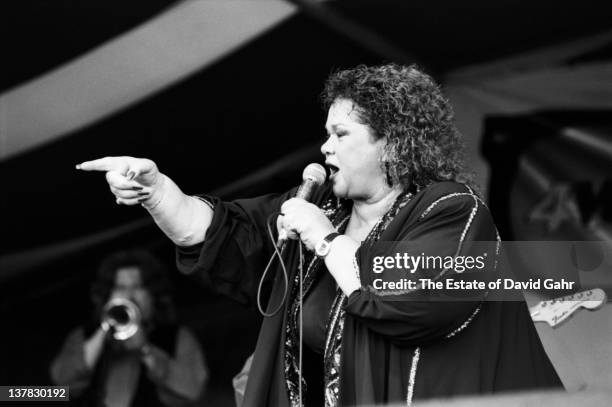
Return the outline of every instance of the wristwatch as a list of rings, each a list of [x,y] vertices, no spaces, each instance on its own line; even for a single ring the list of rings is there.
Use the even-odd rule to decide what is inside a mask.
[[[340,236],[340,233],[336,232],[331,232],[333,233],[328,234],[325,238],[316,244],[315,249],[315,255],[320,258],[323,258],[328,255],[329,251],[330,251],[331,243],[336,237]]]

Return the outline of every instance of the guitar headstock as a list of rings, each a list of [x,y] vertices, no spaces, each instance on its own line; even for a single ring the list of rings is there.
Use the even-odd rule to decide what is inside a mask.
[[[607,300],[606,294],[602,289],[597,288],[579,292],[571,295],[540,302],[536,305],[530,308],[530,313],[534,322],[547,322],[551,327],[555,327],[570,316],[578,309],[582,307],[592,310],[601,307]]]

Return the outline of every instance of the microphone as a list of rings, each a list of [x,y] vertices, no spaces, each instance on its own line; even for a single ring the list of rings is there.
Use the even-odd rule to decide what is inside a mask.
[[[295,197],[309,201],[315,187],[322,185],[325,181],[327,176],[326,172],[322,165],[315,163],[311,163],[306,166],[303,172],[302,177],[303,180],[296,193]],[[287,231],[283,229],[279,232],[279,236],[277,242],[277,247],[281,247],[287,241]]]
[[[315,163],[311,163],[305,167],[302,176],[303,181],[296,193],[295,197],[303,199],[308,201],[315,187],[322,185],[325,181],[327,176],[325,170],[321,164]]]

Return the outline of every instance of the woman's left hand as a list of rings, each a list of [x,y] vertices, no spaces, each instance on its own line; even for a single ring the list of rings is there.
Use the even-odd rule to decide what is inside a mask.
[[[329,234],[335,231],[335,229],[329,220],[317,206],[302,199],[298,198],[293,198],[284,202],[281,207],[281,211],[285,216],[279,216],[277,224],[279,233],[284,229],[287,233],[287,237],[291,239],[300,239],[305,245],[308,250],[314,250],[315,245],[325,238]]]

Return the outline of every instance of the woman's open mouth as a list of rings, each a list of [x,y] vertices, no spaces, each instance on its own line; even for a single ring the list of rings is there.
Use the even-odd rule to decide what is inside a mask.
[[[336,166],[328,163],[326,166],[329,172],[329,178],[331,179],[339,170],[340,169]]]
[[[325,164],[329,173],[330,178],[332,176],[339,171],[339,168],[332,164]]]

